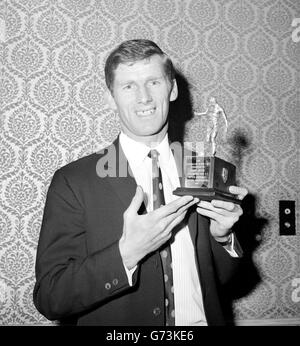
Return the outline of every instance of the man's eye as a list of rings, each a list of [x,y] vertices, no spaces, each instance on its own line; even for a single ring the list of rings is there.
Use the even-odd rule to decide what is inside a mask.
[[[128,84],[129,85],[125,85],[123,88],[124,90],[128,90],[132,89],[132,85]]]
[[[159,85],[159,81],[158,80],[154,80],[150,82],[150,84],[156,86],[154,85]]]

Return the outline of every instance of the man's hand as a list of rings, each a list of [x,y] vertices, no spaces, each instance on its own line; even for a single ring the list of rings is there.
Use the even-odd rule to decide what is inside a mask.
[[[243,212],[242,208],[237,204],[230,202],[223,201],[219,200],[212,200],[211,202],[201,201],[198,205],[197,212],[202,215],[211,218],[210,231],[213,237],[219,242],[224,242],[228,240],[233,226],[239,219]],[[248,192],[245,188],[234,186],[230,186],[229,191],[237,196],[241,200],[246,196]]]
[[[123,233],[119,243],[120,252],[123,262],[128,269],[132,268],[144,257],[149,253],[156,250],[168,240],[169,240],[172,234],[172,229],[183,220],[189,207],[200,201],[190,196],[183,196],[170,203],[144,215],[138,215],[138,211],[144,199],[144,194],[142,189],[139,185],[136,190],[136,193],[132,200],[130,205],[123,215],[124,220],[123,227]]]

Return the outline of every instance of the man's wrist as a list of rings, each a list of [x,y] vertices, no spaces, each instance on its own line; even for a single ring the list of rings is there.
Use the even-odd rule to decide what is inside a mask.
[[[137,264],[138,261],[137,261],[131,257],[128,253],[128,251],[125,251],[124,247],[124,240],[122,237],[119,241],[119,249],[120,253],[123,263],[129,271],[134,268]]]
[[[226,246],[231,246],[232,242],[232,233],[230,233],[227,237],[227,239],[219,239],[221,240],[216,239],[217,242],[221,245],[225,247]]]

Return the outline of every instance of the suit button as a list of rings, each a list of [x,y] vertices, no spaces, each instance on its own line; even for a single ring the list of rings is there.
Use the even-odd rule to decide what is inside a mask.
[[[108,290],[111,288],[111,284],[110,283],[106,283],[105,285],[105,289]]]
[[[113,279],[112,283],[113,283],[114,286],[118,285],[118,279]]]
[[[161,313],[161,309],[158,307],[157,307],[153,309],[153,313],[155,316],[159,316]]]

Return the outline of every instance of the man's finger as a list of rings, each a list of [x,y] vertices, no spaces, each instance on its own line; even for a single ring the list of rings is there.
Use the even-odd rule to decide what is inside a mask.
[[[235,209],[235,204],[231,203],[233,202],[228,202],[217,200],[213,200],[210,202],[206,201],[202,201],[199,203],[198,204],[199,207],[217,212],[218,212],[221,214],[225,213],[226,214],[229,212],[233,212]]]
[[[212,206],[218,208],[224,209],[230,211],[234,211],[236,205],[232,202],[219,200],[212,200],[211,203]]]
[[[158,218],[156,224],[158,226],[154,232],[153,234],[154,238],[158,236],[164,232],[170,225],[174,220],[183,214],[184,214],[183,218],[184,216],[189,207],[196,203],[193,199],[191,202],[185,205],[184,205],[175,212],[168,215],[164,217]],[[158,212],[158,209],[153,212],[154,213]],[[161,209],[164,207],[160,208]]]
[[[172,232],[172,231],[179,223],[183,221],[183,220],[186,215],[187,211],[186,209],[183,213],[178,216],[171,222],[167,228],[166,232]]]
[[[203,201],[202,201],[197,205],[201,208],[210,210],[224,216],[231,216],[233,212],[239,215],[242,215],[242,208],[237,204],[231,203],[233,202],[228,202],[220,200],[212,200],[211,202]]]
[[[237,195],[237,196],[239,200],[243,200],[244,197],[248,194],[248,190],[245,188],[232,185],[233,186],[229,186],[229,192],[233,194]]]
[[[196,203],[199,201],[198,199],[194,199],[193,196],[183,196],[168,204],[163,206],[155,211],[156,213],[159,218],[163,218],[171,214],[175,213],[181,208],[186,205],[188,205],[191,201],[192,203]]]
[[[221,220],[222,215],[219,214],[214,211],[207,209],[203,209],[205,208],[198,207],[196,210],[197,212],[203,216],[206,216],[218,222]]]
[[[168,217],[171,217],[172,215],[172,219],[170,218],[169,220],[170,222],[167,226],[164,231],[159,233],[157,236],[157,238],[163,239],[167,237],[168,238],[171,236],[173,228],[179,224],[184,218],[186,214],[187,210],[184,211],[184,212],[178,215],[176,214],[173,214]],[[173,216],[175,215],[175,217]]]
[[[181,215],[185,213],[192,205],[198,203],[194,200],[191,201],[191,202],[183,206],[176,211],[176,212],[169,215],[164,218],[164,222],[166,227],[170,225],[173,221]]]

